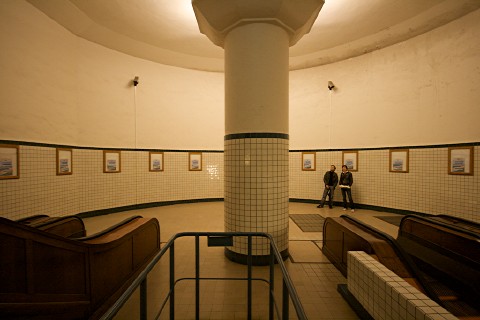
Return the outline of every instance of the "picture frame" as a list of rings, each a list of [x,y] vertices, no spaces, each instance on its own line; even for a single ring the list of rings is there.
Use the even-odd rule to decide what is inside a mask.
[[[448,147],[448,175],[474,175],[474,151],[473,146],[467,146],[465,147]]]
[[[390,172],[399,173],[408,173],[409,171],[409,149],[390,149],[389,152],[389,170]]]
[[[358,151],[343,151],[342,154],[342,165],[347,165],[347,168],[351,171],[353,172],[358,171]]]
[[[73,173],[72,158],[72,149],[66,148],[56,148],[56,174],[59,175],[72,175]]]
[[[0,144],[0,179],[18,179],[20,176],[19,153],[19,145]]]
[[[120,173],[121,171],[121,151],[111,150],[104,150],[103,153],[103,172],[106,173]]]
[[[302,152],[302,171],[316,171],[316,153],[314,152]]]
[[[152,172],[160,172],[164,171],[164,153],[162,152],[154,152],[150,151],[149,154],[149,171]]]
[[[189,162],[188,167],[189,165],[189,171],[202,171],[202,153],[200,152],[189,152]]]

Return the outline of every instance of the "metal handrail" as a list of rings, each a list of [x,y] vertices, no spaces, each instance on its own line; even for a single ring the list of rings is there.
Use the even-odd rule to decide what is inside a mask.
[[[276,261],[280,268],[283,280],[282,297],[282,307],[281,320],[289,319],[289,297],[292,302],[299,320],[306,320],[307,318],[304,310],[282,258],[273,238],[270,234],[262,232],[182,232],[173,236],[125,291],[100,319],[105,320],[112,319],[137,288],[140,287],[140,319],[147,320],[147,276],[156,265],[164,254],[169,250],[170,256],[170,290],[161,308],[156,317],[158,318],[167,300],[170,299],[170,319],[174,319],[175,298],[174,291],[175,284],[181,280],[195,280],[196,284],[196,319],[199,319],[199,281],[209,279],[219,279],[217,278],[200,278],[199,263],[199,237],[248,237],[248,252],[247,261],[248,273],[247,278],[223,278],[221,279],[240,280],[248,280],[248,309],[247,316],[250,320],[252,316],[251,309],[252,280],[261,280],[270,284],[269,305],[269,319],[273,319],[273,307],[275,306],[277,310],[277,316],[280,315],[274,296],[274,265]],[[179,280],[175,281],[174,267],[175,263],[174,246],[175,240],[182,237],[195,237],[195,250],[196,254],[195,269],[195,278],[183,278]],[[270,280],[252,278],[252,237],[261,237],[268,238],[270,242]]]

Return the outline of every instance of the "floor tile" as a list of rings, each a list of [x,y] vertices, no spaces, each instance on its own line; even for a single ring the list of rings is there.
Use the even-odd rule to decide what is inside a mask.
[[[359,319],[337,291],[337,285],[347,281],[321,252],[322,240],[322,232],[303,232],[290,218],[289,227],[289,250],[293,258],[285,260],[285,264],[309,319]],[[158,218],[161,230],[161,242],[166,243],[175,233],[187,231],[223,231],[224,225],[223,214],[223,202],[185,204],[128,211],[119,213],[85,219],[85,223],[88,235],[95,233],[134,215]],[[247,319],[247,283],[239,280],[203,280],[200,284],[200,319]],[[200,239],[200,277],[221,277],[240,278],[248,276],[246,266],[234,263],[225,258],[223,248],[210,248],[206,246],[206,240]],[[169,277],[169,260],[166,254],[148,276],[148,319],[153,319],[168,291]],[[184,280],[179,282],[175,288],[175,319],[195,319],[195,298],[194,281]],[[175,277],[193,277],[195,273],[194,239],[178,239],[175,244]],[[268,319],[268,285],[261,281],[254,281],[252,285],[252,319]],[[357,210],[353,216],[396,237],[399,228],[377,218],[375,216],[395,216],[394,214],[365,210]],[[290,203],[290,214],[318,214],[324,217],[339,216],[345,213],[340,207],[316,209],[316,204]],[[139,294],[137,290],[114,319],[126,320],[138,319]],[[278,266],[275,266],[275,296],[281,304],[281,274]],[[254,277],[269,279],[269,267],[254,267],[253,272]],[[169,303],[167,303],[159,319],[169,319]],[[295,318],[293,305],[290,307],[291,320]]]

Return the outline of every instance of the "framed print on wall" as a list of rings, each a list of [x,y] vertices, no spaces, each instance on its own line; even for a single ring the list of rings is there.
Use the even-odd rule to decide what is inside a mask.
[[[351,171],[358,171],[358,151],[343,151],[342,154],[342,159],[343,157],[342,164],[342,165],[346,165],[350,172]]]
[[[448,159],[449,167],[448,174],[455,175],[473,175],[474,167],[473,165],[474,161],[473,147],[449,147],[448,152]]]
[[[314,152],[302,152],[302,170],[305,171],[315,171],[316,169],[316,153]]]
[[[0,145],[0,179],[19,179],[19,145]]]
[[[70,175],[73,173],[72,162],[72,149],[62,148],[57,148],[56,151],[56,166],[57,170],[56,174],[59,175]]]
[[[150,152],[149,155],[149,171],[152,172],[159,172],[164,171],[164,163],[163,159],[164,153],[162,152]]]
[[[189,171],[201,171],[202,169],[202,153],[200,152],[189,152]]]
[[[389,160],[389,171],[391,172],[404,173],[408,173],[409,171],[409,149],[390,149],[389,151],[390,155]]]
[[[120,151],[116,151],[104,150],[103,153],[104,164],[103,165],[103,172],[106,173],[117,173],[121,172],[121,153]]]

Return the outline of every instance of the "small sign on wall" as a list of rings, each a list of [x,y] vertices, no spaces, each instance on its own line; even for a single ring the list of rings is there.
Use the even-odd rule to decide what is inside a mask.
[[[56,151],[56,160],[57,175],[70,175],[73,173],[72,162],[72,149],[61,148],[57,148]]]
[[[104,159],[104,163],[103,172],[106,173],[117,173],[121,172],[121,151],[109,151],[105,150],[103,151]]]
[[[0,179],[19,179],[19,145],[0,145]]]
[[[390,149],[389,170],[391,172],[404,173],[408,173],[409,171],[409,150],[407,149]]]
[[[343,151],[342,154],[343,159],[342,162],[343,165],[346,165],[350,172],[351,171],[358,171],[358,151]]]
[[[202,169],[202,153],[200,152],[189,152],[189,171],[201,171]]]
[[[150,152],[149,155],[149,171],[152,172],[159,172],[164,171],[164,162],[163,157],[164,159],[164,153],[162,152]]]
[[[316,153],[314,152],[302,152],[302,170],[305,171],[316,171]]]
[[[452,175],[473,175],[474,167],[473,165],[474,161],[473,147],[450,147],[448,151],[449,153],[448,155],[449,169],[448,173]]]

